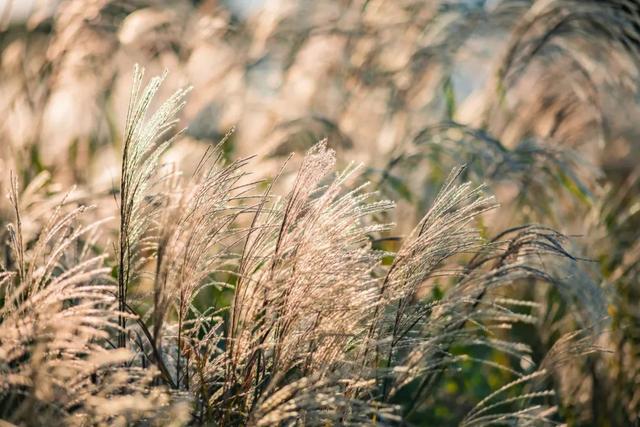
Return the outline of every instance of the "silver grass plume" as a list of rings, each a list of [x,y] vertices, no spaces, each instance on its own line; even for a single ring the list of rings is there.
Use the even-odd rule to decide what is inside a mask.
[[[177,135],[165,140],[165,137],[174,127],[177,122],[175,116],[182,109],[188,89],[178,90],[157,109],[151,116],[147,117],[149,107],[154,96],[159,89],[165,75],[152,78],[141,93],[144,71],[136,65],[134,70],[133,85],[126,119],[120,183],[120,222],[118,256],[118,299],[120,312],[126,312],[128,286],[134,277],[140,257],[140,243],[152,220],[158,213],[148,193],[152,185],[160,157]],[[126,318],[121,316],[119,322],[118,347],[126,346]]]
[[[110,330],[117,326],[116,286],[108,276],[109,268],[104,266],[105,255],[95,255],[94,250],[103,221],[82,225],[79,220],[87,209],[82,206],[66,208],[64,204],[59,205],[39,233],[38,238],[27,247],[22,237],[17,181],[15,179],[9,196],[16,213],[15,223],[10,225],[11,247],[16,260],[16,270],[0,272],[0,292],[3,296],[0,312],[0,418],[12,423],[34,425],[59,425],[63,426],[120,424],[144,419],[159,420],[168,414],[184,420],[184,411],[173,412],[168,396],[161,388],[149,388],[155,375],[153,370],[146,371],[126,366],[132,356],[128,350],[109,348]]]
[[[236,224],[237,220],[248,208],[241,206],[245,193],[253,188],[255,184],[241,182],[248,173],[244,170],[248,159],[223,164],[221,148],[215,148],[208,151],[201,160],[195,177],[189,181],[178,175],[166,181],[166,203],[158,221],[155,246],[156,263],[154,281],[152,343],[158,353],[162,354],[163,331],[173,330],[170,340],[178,349],[175,359],[175,377],[172,382],[176,388],[183,386],[188,389],[195,380],[194,388],[199,386],[198,378],[190,380],[189,356],[183,361],[181,353],[196,354],[199,340],[198,335],[207,323],[210,315],[196,311],[193,302],[194,298],[204,289],[211,286],[229,287],[226,283],[217,282],[214,278],[215,274],[229,272],[235,257],[234,249],[244,238],[247,232]],[[174,328],[167,328],[166,322],[172,313],[178,317]]]

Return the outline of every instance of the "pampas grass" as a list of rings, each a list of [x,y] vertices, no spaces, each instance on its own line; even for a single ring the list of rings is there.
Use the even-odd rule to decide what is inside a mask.
[[[542,380],[549,372],[536,366],[529,344],[512,341],[507,332],[518,323],[535,323],[535,314],[520,314],[518,307],[536,307],[531,302],[500,297],[501,290],[522,283],[557,284],[546,265],[557,259],[576,261],[563,247],[563,236],[544,227],[524,226],[505,231],[492,240],[483,239],[477,223],[498,205],[485,187],[458,182],[465,168],[454,169],[427,212],[395,253],[374,248],[374,241],[389,234],[394,226],[380,219],[395,205],[378,197],[361,178],[361,166],[352,164],[337,173],[335,153],[324,140],[307,150],[289,192],[277,196],[278,177],[271,182],[251,181],[249,170],[251,159],[225,162],[221,146],[209,149],[190,178],[171,165],[161,165],[161,155],[174,139],[169,134],[187,91],[179,90],[148,117],[149,106],[163,79],[155,76],[142,91],[143,72],[136,67],[123,147],[117,242],[113,252],[100,233],[108,219],[82,223],[87,208],[68,198],[62,200],[31,241],[25,241],[19,185],[14,178],[9,195],[15,216],[4,243],[12,254],[0,277],[3,297],[0,313],[0,414],[11,423],[40,424],[53,417],[62,425],[153,423],[237,425],[360,425],[408,423],[425,409],[443,379],[468,362],[505,372],[512,379],[482,399],[461,422],[465,425],[486,425],[505,422],[550,423],[557,411],[552,392]],[[474,355],[473,347],[486,347],[523,363],[519,366]],[[210,298],[212,288],[232,293],[231,303],[218,308]],[[566,344],[557,348],[554,360],[572,347]],[[582,354],[594,347],[582,340]],[[409,393],[408,402],[398,397]]]

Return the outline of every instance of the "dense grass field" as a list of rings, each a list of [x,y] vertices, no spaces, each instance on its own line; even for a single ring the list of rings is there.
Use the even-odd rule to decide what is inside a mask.
[[[583,426],[634,426],[640,421],[640,168],[640,97],[640,3],[634,0],[191,0],[67,0],[32,2],[0,0],[0,347],[0,426],[204,425]]]

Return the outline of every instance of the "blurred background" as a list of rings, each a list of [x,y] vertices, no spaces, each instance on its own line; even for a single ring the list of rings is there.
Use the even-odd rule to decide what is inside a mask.
[[[79,196],[99,205],[98,214],[112,214],[120,169],[120,150],[134,63],[140,63],[150,76],[169,71],[160,100],[182,86],[193,86],[180,122],[188,130],[167,153],[167,161],[175,161],[188,171],[194,168],[204,150],[235,128],[224,148],[228,159],[256,155],[253,164],[258,177],[273,176],[291,151],[301,153],[325,137],[343,163],[353,160],[365,163],[365,176],[383,196],[399,202],[394,219],[402,236],[425,212],[450,169],[466,163],[465,178],[488,185],[503,206],[482,224],[488,238],[499,230],[527,222],[543,223],[571,236],[572,252],[585,259],[578,271],[562,272],[568,286],[531,293],[546,306],[535,329],[521,332],[536,335],[542,355],[569,324],[598,330],[597,342],[606,351],[555,373],[563,418],[576,425],[632,425],[640,416],[640,316],[638,270],[640,255],[640,201],[638,72],[640,63],[640,5],[637,1],[553,0],[31,0],[0,0],[0,190],[6,194],[12,170],[24,185],[42,187],[45,199],[75,184]],[[479,370],[444,387],[440,412],[425,420],[449,421],[491,386],[486,371]],[[8,203],[0,202],[0,225],[9,220]],[[473,391],[465,397],[456,397],[460,388]],[[31,214],[34,221],[46,215],[46,210]]]

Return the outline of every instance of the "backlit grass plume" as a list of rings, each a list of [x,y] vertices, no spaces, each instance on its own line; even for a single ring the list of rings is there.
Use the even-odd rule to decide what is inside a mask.
[[[158,211],[152,201],[153,197],[148,192],[154,178],[159,159],[172,140],[163,138],[176,124],[175,115],[182,107],[186,90],[180,90],[161,105],[151,117],[147,117],[149,107],[153,98],[160,86],[164,77],[153,77],[141,93],[142,80],[144,73],[136,66],[134,73],[134,81],[127,116],[125,129],[120,187],[120,221],[118,263],[118,297],[119,309],[122,313],[126,311],[128,285],[135,275],[140,254],[140,244],[146,230]],[[121,316],[119,323],[121,330],[118,339],[118,346],[125,346],[126,318]]]

